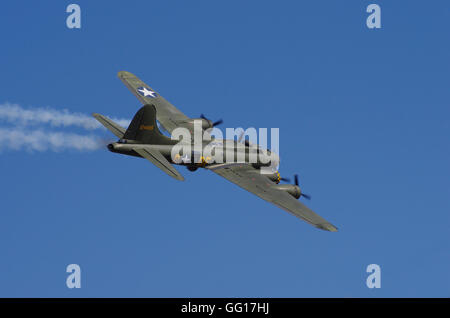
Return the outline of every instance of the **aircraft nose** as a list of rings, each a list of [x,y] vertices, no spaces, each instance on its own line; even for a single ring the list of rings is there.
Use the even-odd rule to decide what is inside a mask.
[[[108,144],[107,147],[109,151],[113,151],[114,150],[114,146],[111,142],[111,144]]]

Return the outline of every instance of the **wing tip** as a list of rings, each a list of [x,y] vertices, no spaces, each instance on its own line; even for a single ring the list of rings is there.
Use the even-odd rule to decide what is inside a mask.
[[[180,181],[185,181],[185,179],[183,175],[176,169],[174,168],[177,173],[177,179]]]
[[[169,176],[179,181],[185,181],[185,179],[182,175],[178,173],[176,174],[173,172],[169,173],[165,171]]]
[[[327,231],[334,232],[338,232],[338,228],[333,225],[329,223],[323,223],[321,224],[316,225],[317,228]]]
[[[173,175],[171,176],[177,180],[181,181],[185,181],[185,178],[177,171],[176,170],[176,174],[173,172],[171,172],[175,174]]]
[[[118,77],[121,78],[131,77],[135,77],[135,75],[127,71],[119,71],[117,74]]]

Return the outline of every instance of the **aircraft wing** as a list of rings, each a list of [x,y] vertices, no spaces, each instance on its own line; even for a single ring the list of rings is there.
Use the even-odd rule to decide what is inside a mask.
[[[132,149],[139,154],[139,155],[148,160],[154,164],[170,176],[178,180],[182,181],[185,179],[181,175],[167,160],[161,153],[156,150],[144,148],[136,148],[138,147]]]
[[[162,126],[170,133],[176,128],[183,125],[189,118],[150,87],[133,74],[125,71],[118,72],[118,77],[141,102],[143,104],[152,104],[155,106],[157,119]]]
[[[250,165],[246,164],[218,164],[207,167],[210,170],[234,183],[244,189],[273,204],[314,226],[320,229],[329,231],[336,232],[337,228],[307,207],[288,193],[282,190],[275,188],[276,184]]]

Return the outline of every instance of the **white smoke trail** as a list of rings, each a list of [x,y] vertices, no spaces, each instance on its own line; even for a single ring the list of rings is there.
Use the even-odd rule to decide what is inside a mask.
[[[16,104],[6,103],[0,105],[0,119],[12,124],[19,125],[42,124],[47,124],[56,127],[78,126],[90,130],[102,128],[104,127],[92,117],[85,114],[69,112],[67,109],[62,110],[58,110],[50,108],[44,108],[26,109]],[[113,120],[123,127],[127,127],[131,120],[111,118]]]
[[[57,151],[67,150],[69,149],[81,151],[90,151],[98,149],[105,146],[105,143],[99,137],[86,135],[82,135],[70,133],[52,132],[40,130],[26,131],[16,128],[12,128],[8,129],[0,128],[0,151],[5,149],[14,150],[44,151],[48,150]]]

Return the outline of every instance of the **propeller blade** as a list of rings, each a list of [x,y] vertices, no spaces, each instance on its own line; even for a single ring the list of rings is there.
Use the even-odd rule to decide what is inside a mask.
[[[224,120],[220,119],[219,120],[213,123],[213,127],[219,125],[223,123],[223,121]]]
[[[311,200],[311,196],[307,194],[301,193],[301,196],[308,200]]]
[[[291,181],[290,178],[281,177],[280,179],[281,181],[290,182]]]
[[[299,186],[299,179],[297,174],[295,174],[294,177],[294,184],[297,186]],[[308,200],[311,200],[311,196],[307,194],[303,193],[300,193],[300,196],[303,197]],[[288,178],[282,178],[279,180],[287,181],[285,182],[290,182],[290,179]]]
[[[224,120],[220,119],[213,123],[203,114],[200,114],[200,118],[201,118],[208,121],[212,123],[212,127],[219,125],[223,123],[223,121]]]

